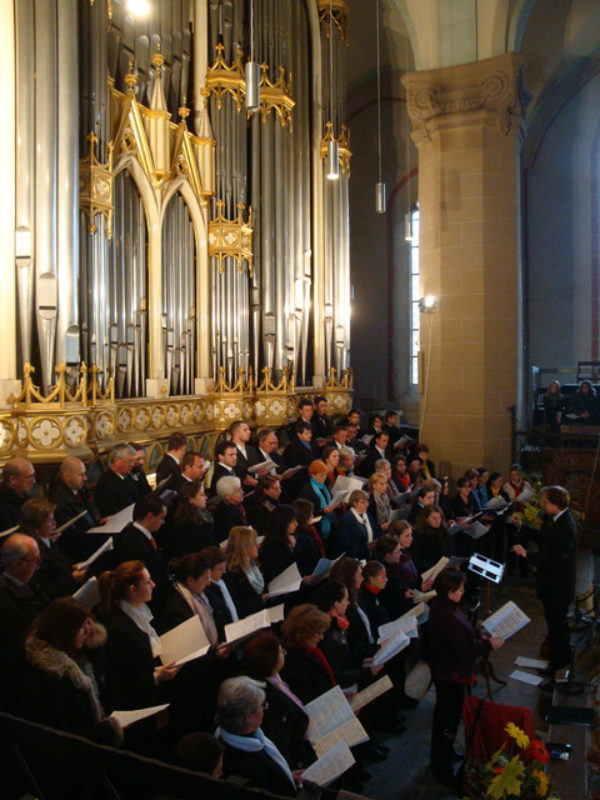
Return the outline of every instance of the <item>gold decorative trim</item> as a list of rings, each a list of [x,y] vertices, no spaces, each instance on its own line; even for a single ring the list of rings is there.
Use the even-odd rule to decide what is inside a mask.
[[[245,80],[241,49],[237,48],[236,57],[231,66],[227,65],[224,56],[224,45],[220,43],[216,45],[216,60],[207,70],[205,85],[201,90],[201,94],[207,99],[214,94],[218,110],[222,108],[224,98],[229,94],[233,99],[237,108],[240,112],[245,94]]]
[[[339,32],[342,40],[348,42],[348,17],[350,12],[350,8],[346,0],[317,0],[319,16],[319,21],[325,30],[325,34],[329,39],[330,21],[335,25]]]
[[[94,220],[97,214],[102,214],[106,218],[108,239],[112,239],[112,216],[114,207],[112,201],[113,174],[112,169],[112,143],[108,144],[108,160],[104,165],[96,158],[95,149],[99,140],[92,130],[86,138],[90,143],[89,154],[80,160],[79,171],[79,185],[80,207],[88,217],[88,232],[93,235],[97,229]]]
[[[124,77],[128,87],[126,95],[115,89],[112,81],[108,81],[111,94],[111,112],[113,136],[112,143],[113,162],[122,154],[132,154],[138,161],[156,188],[162,188],[168,181],[182,176],[186,178],[199,201],[204,205],[215,192],[215,163],[216,141],[211,138],[196,136],[189,131],[186,121],[189,111],[185,103],[179,110],[181,121],[177,124],[172,121],[168,111],[147,108],[137,102],[134,90],[137,78],[130,63],[130,70]],[[170,154],[165,169],[157,169],[151,141],[158,147],[169,148]],[[161,53],[154,53],[154,57],[162,58]],[[164,150],[160,157],[164,162]],[[157,71],[160,65],[155,64]]]
[[[292,79],[291,72],[289,81],[286,83],[284,66],[278,67],[278,78],[274,83],[268,78],[269,67],[265,62],[261,66],[260,89],[260,108],[263,123],[266,123],[269,112],[275,110],[283,127],[289,126],[290,132],[293,130],[292,113],[295,103],[291,96]]]
[[[323,393],[328,397],[331,415],[346,413],[352,403],[352,374],[347,369],[339,382],[333,369],[326,384],[321,388],[302,389],[296,393],[296,387],[287,367],[283,369],[280,383],[275,383],[268,367],[262,370],[262,382],[257,386],[251,371],[240,370],[232,386],[227,383],[223,368],[207,394],[156,399],[138,398],[115,400],[112,375],[104,392],[98,385],[99,371],[95,365],[79,367],[79,385],[70,388],[67,384],[68,368],[62,363],[56,370],[57,382],[46,396],[33,383],[34,368],[28,363],[24,371],[23,387],[18,397],[12,399],[13,408],[0,412],[0,461],[5,462],[16,455],[24,456],[37,463],[60,462],[67,454],[87,458],[93,454],[105,452],[119,443],[132,440],[148,445],[147,462],[153,461],[157,443],[166,439],[174,430],[183,431],[193,440],[199,442],[209,458],[212,454],[212,446],[220,434],[236,419],[243,419],[251,424],[277,426],[286,424],[296,414],[298,397]]]
[[[326,130],[325,135],[321,141],[320,146],[320,155],[323,160],[326,160],[328,156],[328,147],[330,140],[338,141],[340,166],[341,172],[348,177],[350,177],[350,163],[352,155],[350,148],[350,131],[345,124],[341,124],[340,134],[337,138],[333,136],[333,125],[331,121],[327,121],[325,126]]]
[[[208,256],[218,258],[220,273],[224,270],[223,260],[228,257],[234,258],[237,262],[239,274],[243,272],[243,262],[247,261],[250,278],[253,273],[253,224],[252,207],[249,208],[248,221],[244,222],[242,214],[245,209],[243,204],[238,204],[238,216],[230,221],[223,216],[224,202],[219,199],[216,203],[217,211],[217,216],[208,223]]]

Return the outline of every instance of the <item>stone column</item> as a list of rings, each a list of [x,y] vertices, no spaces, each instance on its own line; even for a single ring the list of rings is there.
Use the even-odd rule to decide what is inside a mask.
[[[516,137],[521,117],[518,90],[518,73],[523,58],[517,54],[508,54],[476,63],[410,73],[404,77],[414,141],[419,149],[420,251],[421,295],[433,294],[439,303],[433,313],[421,314],[421,439],[430,445],[434,460],[457,477],[468,467],[483,466],[506,473],[510,457],[510,418],[508,408],[517,401],[518,362],[519,293],[517,242],[517,156]]]

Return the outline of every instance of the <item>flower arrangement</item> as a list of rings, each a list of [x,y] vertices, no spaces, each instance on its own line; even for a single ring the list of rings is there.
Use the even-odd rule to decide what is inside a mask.
[[[531,740],[527,734],[513,723],[509,722],[504,729],[510,738],[508,750],[505,743],[486,761],[478,759],[467,759],[465,766],[465,774],[469,787],[469,793],[463,800],[513,800],[518,797],[524,800],[538,800],[542,798],[549,800],[560,800],[558,794],[551,790],[550,781],[543,768],[550,758],[549,754],[543,743],[536,739]]]
[[[531,485],[534,496],[531,501],[523,504],[523,510],[516,515],[520,517],[522,523],[537,530],[541,530],[543,526],[545,518],[541,508],[541,498],[543,486],[540,480],[535,481],[526,477]]]

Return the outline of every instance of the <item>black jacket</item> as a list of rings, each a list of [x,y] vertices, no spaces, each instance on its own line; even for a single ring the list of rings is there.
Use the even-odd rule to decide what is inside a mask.
[[[216,539],[219,543],[227,539],[230,531],[232,527],[246,525],[247,522],[243,505],[237,506],[223,500],[217,505],[214,515],[214,534]]]
[[[21,507],[30,498],[26,495],[21,495],[16,493],[7,485],[2,483],[0,486],[0,531],[6,530],[15,526],[18,524]]]
[[[23,670],[25,662],[25,641],[30,622],[48,605],[49,600],[34,579],[28,585],[19,585],[2,574],[0,578],[0,706],[4,709],[15,709],[23,678]]]
[[[100,478],[96,487],[94,498],[100,514],[103,517],[112,515],[132,504],[137,502],[137,496],[130,482],[120,476],[109,468]]]
[[[86,510],[86,515],[70,526],[62,534],[60,540],[60,549],[74,562],[84,560],[92,554],[106,540],[107,536],[99,535],[85,536],[85,532],[90,528],[96,526],[100,519],[98,508],[85,487],[76,492],[71,489],[58,477],[52,488],[50,498],[57,506],[54,514],[57,526],[61,526],[81,513]]]
[[[197,553],[202,549],[216,544],[213,534],[213,530],[212,526],[189,518],[185,518],[175,521],[171,530],[164,539],[170,556],[181,557],[188,554]]]
[[[73,577],[73,566],[57,544],[46,545],[43,541],[37,539],[42,560],[36,575],[36,580],[50,599],[72,595],[80,586]]]
[[[443,557],[450,557],[452,551],[451,544],[451,539],[443,522],[438,529],[425,524],[421,529],[417,528],[414,533],[413,543],[411,547],[412,556],[418,570],[421,574],[436,564]]]
[[[106,621],[108,636],[106,648],[106,706],[111,709],[135,709],[160,704],[165,696],[161,686],[156,686],[154,682],[154,668],[160,663],[153,658],[149,637],[119,608]]]
[[[528,539],[538,543],[538,553],[528,551],[527,562],[537,567],[536,587],[538,596],[541,600],[548,599],[561,600],[567,603],[572,600],[575,589],[575,565],[577,528],[571,513],[567,508],[556,521],[550,520],[541,532],[523,525],[520,537],[526,544]]]
[[[220,588],[217,584],[211,583],[205,588],[205,594],[209,601],[213,610],[213,616],[217,629],[219,639],[220,643],[225,641],[225,625],[230,624],[233,620],[231,613],[226,603]]]
[[[223,477],[239,477],[236,473],[235,468],[229,469],[221,463],[217,462],[214,467],[210,487],[210,491],[211,495],[216,494],[216,486],[219,480]]]
[[[268,707],[265,711],[261,727],[265,735],[274,742],[290,766],[292,770],[305,766],[315,760],[314,752],[305,738],[309,720],[307,714],[299,706],[274,684],[266,680],[264,688]]]
[[[262,598],[254,589],[242,571],[227,571],[222,580],[225,582],[230,593],[240,619],[264,609]]]
[[[159,463],[156,470],[156,479],[157,485],[166,479],[170,479],[165,484],[163,488],[166,489],[177,489],[178,486],[181,479],[181,470],[180,466],[173,457],[165,453],[162,459]]]
[[[317,657],[300,647],[288,647],[285,664],[281,676],[288,684],[296,696],[305,704],[331,689],[334,685],[328,672]]]
[[[154,590],[151,605],[153,612],[157,613],[164,606],[170,590],[170,584],[168,572],[163,558],[160,553],[152,544],[145,534],[130,522],[114,539],[115,554],[118,563],[134,560],[141,560],[148,570],[156,586]]]
[[[376,643],[379,636],[378,630],[380,626],[390,621],[390,616],[386,607],[377,595],[366,589],[364,583],[358,591],[358,603],[360,607],[368,617],[372,636]]]
[[[257,752],[247,752],[231,747],[224,743],[223,772],[225,777],[232,775],[248,779],[249,786],[258,788],[274,794],[288,796],[297,796],[287,776],[283,771],[267,754],[264,750]]]
[[[296,561],[295,554],[288,545],[272,540],[265,539],[260,549],[260,568],[265,580],[265,587],[272,580],[279,575],[292,564]]]
[[[248,524],[255,528],[259,535],[264,535],[271,513],[279,504],[278,502],[268,499],[249,504],[247,508],[247,516]]]
[[[383,456],[381,454],[376,448],[374,444],[372,444],[367,451],[366,457],[361,462],[358,467],[357,472],[358,475],[368,478],[375,472],[375,463],[382,458],[386,458],[391,461],[390,451],[386,450]]]
[[[87,738],[102,744],[117,745],[122,739],[118,727],[106,718],[100,705],[91,670],[85,670],[65,653],[35,638],[29,638],[27,644],[28,667],[26,673],[22,707],[23,715],[28,719]]]
[[[334,673],[337,683],[344,689],[356,684],[360,683],[362,659],[350,650],[346,633],[340,629],[337,620],[334,616],[329,627],[324,633],[323,639],[318,646],[326,657]]]

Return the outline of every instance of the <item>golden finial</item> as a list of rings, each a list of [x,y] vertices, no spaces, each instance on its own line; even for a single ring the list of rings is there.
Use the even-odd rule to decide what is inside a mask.
[[[187,106],[187,96],[184,92],[182,99],[182,106],[178,110],[179,116],[180,114],[181,119],[185,120],[189,116],[190,110]]]
[[[152,63],[160,74],[160,69],[164,63],[165,59],[163,54],[160,51],[160,40],[157,43],[157,50],[153,55],[151,59]]]
[[[135,74],[133,64],[134,66],[133,58],[130,58],[129,61],[128,72],[125,74],[124,79],[128,87],[130,93],[133,93],[133,87],[137,85],[137,75]]]

